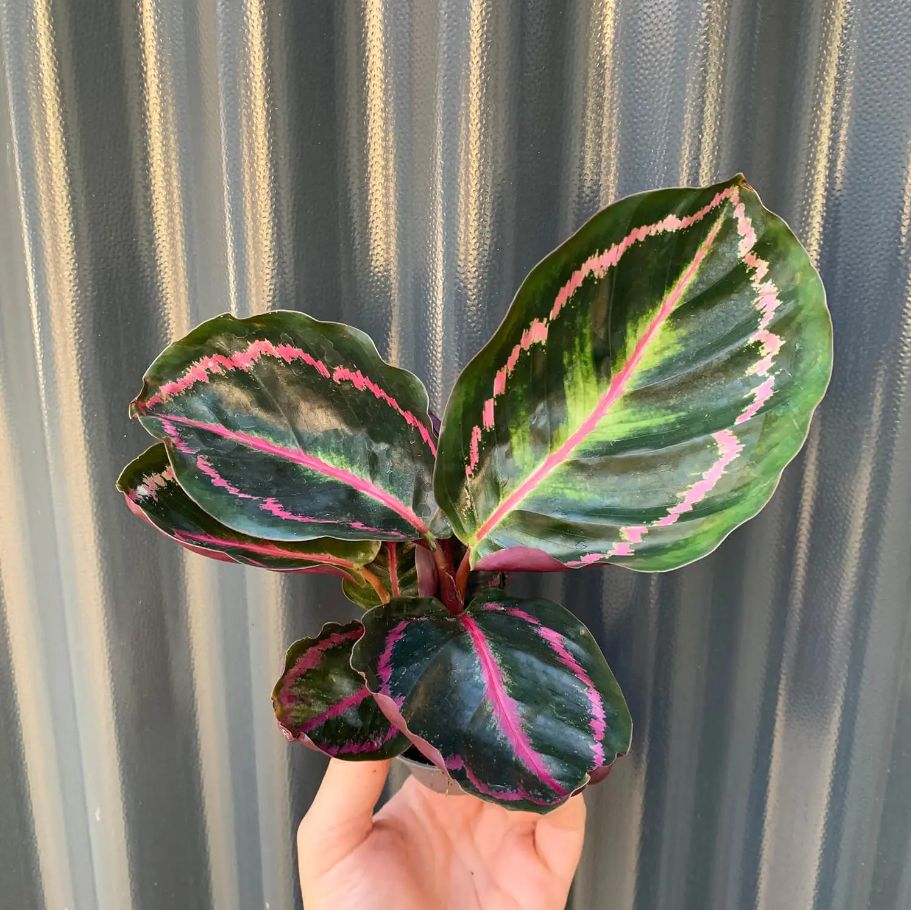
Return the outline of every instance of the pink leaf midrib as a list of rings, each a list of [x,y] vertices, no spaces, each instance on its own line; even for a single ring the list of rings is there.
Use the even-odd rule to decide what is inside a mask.
[[[319,563],[350,569],[355,571],[359,570],[359,565],[351,561],[347,560],[324,553],[314,553],[306,554],[289,551],[275,544],[236,541],[207,534],[200,534],[182,531],[176,531],[181,539],[186,538],[198,543],[241,550],[275,558],[297,560],[308,562]]]
[[[396,497],[367,480],[344,469],[337,467],[298,449],[291,449],[250,434],[236,432],[225,427],[173,414],[155,414],[149,416],[164,422],[175,423],[203,430],[234,441],[251,449],[289,461],[318,472],[341,482],[378,501],[403,518],[423,535],[429,534],[429,528],[415,513]]]
[[[483,632],[475,620],[465,612],[461,612],[458,617],[470,637],[481,668],[494,719],[510,743],[520,761],[550,788],[563,796],[567,791],[552,776],[545,766],[543,758],[534,748],[523,729],[516,702],[511,698],[506,690],[501,672]]]
[[[306,674],[319,668],[327,652],[350,641],[358,639],[363,633],[363,628],[359,627],[351,630],[333,632],[318,640],[308,647],[295,661],[294,665],[286,672],[279,696],[281,703],[286,707],[290,707],[294,702],[292,688],[300,678]]]
[[[550,326],[589,275],[594,274],[601,278],[608,269],[616,267],[627,251],[635,245],[657,234],[675,232],[686,229],[701,221],[726,200],[738,198],[738,186],[729,185],[715,195],[711,201],[695,212],[682,217],[671,214],[657,222],[632,228],[623,238],[602,252],[589,257],[570,277],[557,293],[550,314],[541,318],[535,318],[523,332],[502,367],[495,372],[491,399],[487,399],[483,406],[482,420],[474,426],[470,433],[468,462],[466,466],[466,475],[470,480],[480,460],[480,445],[482,437],[482,423],[485,430],[494,429],[496,400],[506,392],[507,382],[522,352],[529,350],[534,343],[546,344]]]
[[[528,496],[556,468],[565,462],[572,451],[593,432],[607,412],[624,393],[627,382],[644,355],[649,343],[670,315],[692,281],[722,226],[723,216],[717,219],[686,269],[663,300],[656,314],[621,370],[613,376],[607,390],[592,412],[555,452],[551,453],[514,491],[501,502],[475,533],[472,542],[475,546],[520,502]]]
[[[480,606],[483,611],[504,613],[531,625],[539,637],[546,642],[560,663],[570,671],[584,686],[591,711],[590,726],[593,736],[593,755],[596,769],[603,764],[605,759],[603,746],[606,730],[606,721],[603,698],[588,673],[570,652],[567,647],[567,639],[556,630],[544,625],[538,618],[519,608],[509,607],[497,602],[489,602]]]
[[[306,734],[323,725],[328,721],[359,705],[372,695],[368,690],[364,688],[340,700],[302,725],[300,732]]]

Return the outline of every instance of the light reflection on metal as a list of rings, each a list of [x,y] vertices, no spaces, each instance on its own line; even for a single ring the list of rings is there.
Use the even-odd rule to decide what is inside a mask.
[[[243,182],[243,223],[245,227],[246,305],[236,304],[239,314],[261,312],[272,301],[276,274],[275,200],[274,191],[272,104],[269,69],[270,46],[266,22],[266,0],[252,0],[245,4],[241,45],[242,65],[238,70],[241,78],[239,115],[241,126],[240,142]],[[227,28],[236,28],[236,21],[225,21]]]
[[[398,170],[395,157],[395,100],[392,96],[389,74],[389,49],[386,33],[386,18],[391,12],[382,0],[369,0],[364,11],[363,62],[365,121],[364,173],[366,182],[365,210],[367,223],[366,253],[369,258],[368,267],[377,285],[387,287],[390,304],[389,313],[387,358],[394,363],[399,363],[400,327],[398,323],[399,293],[397,218],[397,188]]]
[[[185,260],[186,250],[183,202],[181,190],[182,169],[178,154],[178,138],[175,120],[176,97],[168,80],[172,75],[167,66],[167,49],[163,46],[159,31],[160,5],[151,0],[141,0],[138,8],[137,27],[141,49],[144,122],[146,157],[144,171],[148,174],[150,216],[161,301],[168,318],[167,325],[169,337],[181,337],[191,329],[188,301],[188,283]]]
[[[582,7],[574,23],[569,48],[575,48],[588,59],[588,66],[573,69],[573,74],[578,82],[573,88],[573,108],[579,122],[571,135],[573,142],[567,168],[581,182],[575,193],[588,208],[605,206],[617,197],[617,179],[620,106],[619,98],[623,48],[618,40],[617,0],[599,0],[588,8]],[[573,210],[564,216],[563,231],[572,231],[578,224],[580,212]]]
[[[224,677],[233,670],[225,666],[220,641],[222,631],[217,567],[206,561],[194,559],[188,554],[182,554],[188,627],[192,662],[194,702],[198,705],[196,716],[196,736],[200,770],[212,907],[240,907],[236,857],[237,849],[233,787],[230,774],[229,707],[224,696]]]
[[[718,171],[719,131],[724,113],[722,105],[725,77],[727,29],[731,17],[730,0],[706,0],[701,11],[698,65],[693,70],[693,78],[688,88],[690,93],[686,107],[681,158],[683,169],[679,180],[683,184],[694,183],[703,185],[710,182]],[[689,173],[689,163],[695,159],[698,163],[695,173]]]
[[[65,747],[78,748],[83,768],[86,807],[105,818],[105,827],[89,826],[95,885],[99,902],[127,906],[131,897],[121,774],[121,745],[116,733],[114,695],[111,688],[106,587],[97,555],[102,539],[94,501],[95,461],[85,423],[90,417],[84,402],[85,376],[79,372],[87,331],[81,320],[81,263],[76,254],[72,179],[80,158],[65,130],[62,59],[57,43],[57,27],[50,0],[38,0],[33,8],[30,87],[31,110],[17,112],[34,132],[28,146],[36,154],[18,167],[33,169],[31,188],[37,197],[22,200],[23,210],[32,210],[35,222],[24,238],[29,271],[33,274],[29,304],[38,316],[32,320],[39,334],[36,352],[46,352],[44,359],[52,364],[53,378],[44,371],[43,421],[52,474],[48,480],[65,517],[57,529],[60,567],[70,575],[63,606],[69,644],[73,655],[72,680],[62,682],[73,687],[79,719],[79,743],[55,743],[58,755],[65,754]],[[45,666],[46,679],[53,679],[53,666]]]
[[[488,120],[496,110],[492,71],[487,58],[493,51],[493,20],[496,9],[482,0],[472,0],[467,7],[467,32],[465,46],[464,97],[465,109],[459,125],[458,225],[456,230],[457,244],[456,269],[464,284],[468,308],[467,319],[472,320],[471,310],[480,306],[479,294],[485,278],[483,270],[488,249],[484,241],[490,238],[493,194],[491,184],[495,177],[493,171],[497,163],[494,159],[493,148],[497,134]]]
[[[853,0],[826,0],[816,6],[820,20],[815,37],[819,50],[813,86],[813,129],[808,138],[810,150],[807,172],[807,187],[802,216],[803,242],[814,261],[819,257],[823,236],[826,205],[832,191],[838,189],[838,183],[832,181],[842,169],[837,166],[840,154],[835,142],[842,127],[839,121],[839,114],[848,114],[838,109],[843,93],[850,93],[852,80],[847,70],[847,58],[851,50],[847,40],[849,32],[854,25]]]
[[[44,667],[43,652],[45,644],[37,611],[14,605],[33,605],[40,602],[31,573],[27,569],[31,556],[27,548],[28,507],[18,481],[22,474],[9,423],[12,416],[12,391],[0,381],[0,452],[0,494],[5,504],[5,520],[0,523],[0,542],[4,555],[0,565],[0,591],[6,607],[6,640],[1,642],[7,656],[20,726],[19,736],[22,752],[30,758],[25,764],[25,780],[21,782],[29,791],[41,882],[35,882],[35,894],[50,906],[72,906],[75,891],[65,839],[60,834],[67,829],[62,789],[58,773],[55,730],[46,721],[47,700],[33,683],[36,669]]]

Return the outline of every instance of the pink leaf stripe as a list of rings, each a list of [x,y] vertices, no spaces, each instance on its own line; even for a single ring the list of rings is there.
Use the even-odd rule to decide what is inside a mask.
[[[206,458],[201,454],[196,456],[196,465],[202,473],[209,477],[214,486],[224,489],[233,496],[243,499],[256,499],[257,497],[244,493],[221,476]],[[169,434],[173,440],[176,434]],[[185,454],[192,454],[188,450]]]
[[[315,553],[305,554],[285,549],[276,544],[247,542],[216,537],[212,535],[179,531],[175,531],[175,535],[182,541],[194,542],[202,545],[221,546],[244,551],[259,555],[279,558],[301,560],[335,566],[357,571],[359,567],[356,563],[327,554]]]
[[[172,467],[168,465],[163,471],[145,475],[141,478],[140,483],[135,485],[133,489],[126,491],[125,495],[134,502],[139,502],[146,499],[157,501],[158,491],[176,480]]]
[[[616,556],[630,556],[634,554],[634,545],[640,543],[653,527],[664,527],[674,524],[680,516],[690,511],[711,492],[724,474],[727,466],[743,452],[743,446],[731,430],[721,430],[712,435],[718,450],[718,457],[708,469],[702,474],[702,478],[691,485],[678,497],[678,502],[668,510],[663,517],[647,525],[628,526],[621,529],[619,533],[621,540],[613,545],[607,553],[589,553],[577,560],[570,561],[565,564],[573,568],[580,567],[602,562]]]
[[[284,520],[306,523],[312,523],[336,525],[347,527],[357,531],[385,534],[399,534],[399,532],[385,531],[367,525],[359,521],[347,521],[304,516],[290,512],[274,497],[263,498],[244,493],[222,477],[205,457],[196,453],[183,439],[172,422],[163,417],[157,417],[177,450],[186,455],[196,457],[196,464],[200,471],[208,477],[214,486],[224,489],[238,498],[259,501],[259,508]],[[177,481],[169,466],[170,473],[168,480]],[[401,534],[403,538],[407,535]]]
[[[623,395],[628,381],[652,339],[667,319],[695,277],[722,225],[722,219],[718,218],[700,245],[690,263],[663,300],[656,314],[639,340],[623,367],[612,378],[608,388],[592,412],[556,451],[552,453],[508,496],[502,501],[475,533],[473,543],[481,541],[511,510],[537,487],[556,468],[565,462],[570,453],[588,436],[596,429],[601,420],[617,400]]]
[[[334,756],[349,754],[357,754],[377,751],[394,738],[399,732],[396,728],[390,725],[388,729],[374,739],[361,742],[351,742],[336,746],[331,744],[323,743],[318,748],[327,754]]]
[[[403,620],[391,629],[387,636],[381,656],[377,666],[377,673],[381,686],[381,692],[394,700],[397,706],[401,707],[403,698],[392,696],[390,689],[390,682],[393,669],[392,660],[395,647],[403,638],[408,627],[413,620]]]
[[[494,427],[496,400],[505,393],[508,379],[514,370],[521,354],[535,344],[545,345],[550,325],[590,275],[601,280],[609,269],[616,266],[632,246],[656,235],[684,230],[700,222],[727,200],[737,197],[737,187],[728,187],[716,194],[711,201],[696,212],[682,218],[672,214],[655,223],[634,228],[625,237],[602,252],[594,254],[575,271],[559,291],[554,301],[549,317],[532,321],[510,353],[505,363],[495,374],[491,398],[487,399],[482,410],[483,430],[490,430]],[[475,425],[471,431],[466,476],[472,478],[480,457],[479,447],[483,433],[481,425]]]
[[[151,415],[160,420],[179,451],[189,455],[197,454],[180,436],[172,424],[176,423],[202,430],[224,438],[230,439],[248,448],[295,463],[345,484],[380,502],[403,518],[423,535],[429,533],[429,528],[416,514],[397,498],[369,481],[341,468],[332,465],[299,449],[291,449],[254,435],[234,431],[222,426],[192,419],[173,414]],[[307,519],[287,512],[272,498],[263,501],[260,507],[279,518],[306,521],[323,521],[320,519]],[[207,462],[207,468],[202,469],[215,484],[231,492],[237,490],[225,480],[214,475],[214,470]],[[233,494],[246,498],[255,498],[237,491]],[[345,523],[357,528],[360,523]]]
[[[662,231],[679,230],[695,224],[727,199],[732,203],[734,220],[739,237],[738,254],[749,270],[751,285],[756,295],[755,306],[760,315],[759,326],[749,340],[760,345],[760,357],[747,372],[763,378],[750,393],[752,399],[734,420],[735,427],[752,418],[773,395],[775,379],[770,370],[785,340],[769,329],[780,303],[778,287],[767,278],[770,264],[753,251],[758,238],[741,198],[739,187],[733,186],[718,193],[709,204],[692,215],[682,219],[672,216],[654,225],[637,228],[603,254],[595,255],[576,271],[559,293],[551,314],[553,319],[590,274],[603,275],[607,268],[617,263],[623,254],[632,244]],[[592,415],[570,439],[500,505],[477,532],[475,540],[479,541],[567,455],[591,431],[623,389],[612,396],[618,383],[624,384],[655,331],[671,312],[706,254],[721,225],[720,218],[683,275],[662,303],[658,313],[619,374],[613,378],[607,392]],[[676,497],[677,501],[662,518],[647,525],[630,525],[619,530],[620,540],[606,553],[594,553],[566,563],[571,568],[607,561],[612,557],[634,555],[635,547],[653,527],[668,527],[706,497],[720,480],[729,464],[742,453],[743,445],[729,428],[712,434],[719,453],[717,459],[698,480]],[[480,432],[472,432],[468,476],[477,463]],[[495,396],[505,391],[505,378],[512,369],[508,363],[502,380],[495,379]],[[484,408],[492,414],[493,402],[489,399]]]
[[[343,714],[350,709],[358,706],[370,696],[370,691],[364,688],[346,697],[314,717],[300,728],[300,732],[305,734],[323,725],[330,720]]]
[[[552,790],[561,795],[565,795],[567,791],[554,779],[548,770],[542,756],[534,749],[525,732],[518,705],[508,694],[499,668],[482,631],[473,618],[463,611],[458,616],[472,640],[479,662],[493,716],[502,732],[509,742],[520,761]]]
[[[464,612],[458,616],[472,640],[482,671],[493,717],[523,764],[558,794],[567,796],[567,792],[547,771],[543,758],[535,751],[524,732],[518,706],[505,690],[501,674],[484,635],[473,619]],[[395,648],[404,637],[410,624],[427,619],[427,617],[412,617],[396,624],[388,633],[377,667],[377,676],[380,682],[378,698],[392,701],[383,709],[388,711],[393,707],[399,712],[405,699],[402,695],[393,695],[390,688]],[[461,756],[451,755],[444,760],[445,769],[463,771],[479,792],[502,800],[513,801],[523,800],[549,806],[550,801],[535,798],[523,788],[512,790],[501,789],[493,790],[479,780]],[[397,726],[407,731],[406,721],[397,712]]]
[[[756,294],[755,305],[760,314],[759,325],[751,340],[759,343],[762,356],[751,368],[751,373],[764,378],[752,391],[753,399],[735,419],[735,425],[741,424],[753,417],[772,395],[774,390],[774,377],[770,372],[776,356],[784,343],[783,339],[769,329],[775,313],[780,305],[779,290],[771,280],[765,280],[769,270],[769,263],[753,252],[757,240],[754,228],[738,193],[733,197],[735,218],[740,239],[738,252],[750,271],[750,282]]]
[[[734,424],[739,425],[753,417],[772,395],[774,390],[774,376],[770,374],[776,356],[785,341],[769,329],[780,303],[779,290],[772,281],[766,279],[770,264],[753,252],[757,239],[753,225],[739,196],[739,189],[735,187],[731,197],[734,208],[733,212],[739,237],[738,253],[750,272],[750,283],[756,295],[754,304],[760,315],[759,326],[749,340],[760,345],[760,359],[749,368],[748,372],[765,378],[751,391],[752,399],[735,419]],[[718,458],[703,475],[701,480],[695,482],[677,497],[678,501],[662,518],[649,524],[623,527],[619,532],[620,540],[606,553],[587,554],[580,559],[565,563],[571,567],[578,567],[608,561],[611,557],[635,555],[635,544],[640,543],[653,527],[665,527],[670,525],[704,499],[719,482],[729,465],[742,453],[744,446],[729,428],[712,434],[718,449]]]
[[[296,697],[291,689],[303,675],[318,668],[322,663],[326,652],[359,638],[363,633],[363,629],[359,627],[345,632],[335,632],[319,640],[305,651],[296,661],[294,666],[286,675],[284,684],[279,694],[279,699],[284,707],[289,708],[296,704]]]
[[[501,801],[513,802],[518,801],[523,801],[545,806],[553,805],[553,800],[545,800],[534,796],[519,784],[515,789],[494,789],[478,778],[461,755],[452,755],[446,759],[445,764],[447,770],[462,771],[478,792]]]
[[[482,610],[503,612],[533,625],[538,635],[553,649],[561,663],[575,675],[585,686],[591,714],[590,725],[593,738],[593,751],[594,767],[599,768],[605,764],[605,756],[603,744],[606,733],[606,718],[603,700],[590,676],[567,649],[564,637],[551,628],[543,626],[537,618],[517,608],[507,608],[497,603],[491,602],[483,605]]]
[[[360,531],[383,534],[394,534],[403,538],[407,535],[394,531],[387,531],[369,526],[359,521],[353,521],[333,520],[321,518],[304,516],[288,511],[275,497],[269,497],[262,500],[260,508],[281,519],[305,523],[313,523],[345,526]]]
[[[239,562],[226,553],[211,549],[212,546],[224,546],[259,554],[310,562],[315,565],[300,568],[275,570],[286,572],[335,574],[343,578],[351,577],[344,569],[359,573],[360,565],[325,554],[305,554],[284,550],[276,546],[218,538],[207,534],[200,534],[174,529],[168,532],[153,522],[142,506],[143,502],[149,499],[157,502],[157,491],[169,483],[176,483],[172,468],[168,466],[163,472],[144,476],[141,482],[133,489],[124,491],[127,506],[133,513],[170,539],[175,540],[189,550],[200,555],[235,564]],[[249,562],[262,568],[273,569],[269,564],[250,558]],[[323,568],[324,565],[338,567],[338,571]]]
[[[274,344],[267,339],[258,339],[250,342],[245,349],[229,355],[219,353],[203,357],[196,361],[178,378],[163,384],[144,402],[137,400],[135,404],[138,410],[143,413],[161,403],[181,394],[200,382],[208,382],[211,376],[239,370],[249,372],[261,358],[266,357],[281,360],[286,363],[301,362],[312,368],[324,378],[337,384],[350,383],[360,391],[368,391],[376,398],[386,404],[403,418],[408,425],[416,429],[435,457],[436,447],[431,431],[410,411],[401,407],[395,398],[359,370],[354,370],[341,366],[335,367],[332,371],[321,361],[300,348],[289,344]]]

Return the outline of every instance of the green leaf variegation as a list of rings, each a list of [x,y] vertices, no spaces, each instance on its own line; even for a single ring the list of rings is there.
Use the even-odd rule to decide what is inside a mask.
[[[783,469],[803,444],[813,410],[824,393],[831,370],[831,326],[821,282],[804,250],[783,221],[765,209],[741,176],[710,188],[660,190],[629,197],[604,210],[529,273],[496,335],[460,375],[443,419],[435,481],[436,499],[470,550],[472,567],[509,570],[570,568],[607,561],[643,570],[673,569],[705,554],[768,501]]]
[[[349,326],[315,320],[301,313],[278,311],[241,320],[225,314],[204,323],[160,354],[146,373],[143,389],[130,409],[148,431],[165,443],[179,483],[202,508],[228,527],[247,534],[277,540],[305,540],[325,536],[343,539],[410,540],[430,534],[436,507],[430,490],[436,443],[427,412],[427,395],[416,377],[381,360],[370,338]]]
[[[367,612],[363,619],[365,632],[352,649],[351,665],[362,673],[379,706],[427,757],[457,780],[464,790],[515,809],[547,812],[593,780],[601,778],[612,762],[630,746],[631,722],[623,696],[597,644],[583,624],[562,607],[546,600],[520,600],[492,591],[475,599],[462,613],[452,615],[436,599],[396,600]]]
[[[163,444],[154,445],[125,468],[116,483],[130,510],[188,549],[213,558],[275,570],[335,574],[353,584],[364,583],[362,567],[376,556],[380,544],[376,541],[344,541],[326,538],[303,542],[273,542],[244,535],[221,524],[190,499],[177,481]]]
[[[364,632],[360,623],[353,622],[345,625],[327,623],[317,637],[299,640],[288,651],[284,673],[273,690],[273,704],[277,719],[289,738],[306,744],[334,757],[349,760],[376,760],[396,756],[408,747],[409,741],[393,727],[379,709],[357,673],[349,665],[352,646]]]

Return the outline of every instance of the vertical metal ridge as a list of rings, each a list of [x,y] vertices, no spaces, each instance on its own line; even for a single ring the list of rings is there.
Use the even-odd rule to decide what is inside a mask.
[[[253,698],[253,722],[258,805],[257,814],[264,902],[277,909],[293,906],[297,878],[294,866],[293,838],[288,836],[287,822],[291,803],[291,792],[288,762],[288,743],[283,736],[276,735],[276,724],[270,696],[272,688],[284,665],[285,653],[291,641],[286,620],[288,594],[285,576],[279,573],[247,573],[247,600],[249,615],[251,650],[250,655]]]
[[[57,765],[57,745],[54,727],[45,719],[46,701],[33,679],[37,669],[47,676],[43,637],[37,613],[40,602],[29,569],[28,537],[24,532],[29,522],[22,492],[22,466],[10,427],[12,410],[7,380],[0,371],[0,482],[0,495],[5,505],[5,520],[0,523],[0,543],[4,556],[0,563],[0,595],[5,606],[5,651],[8,658],[20,726],[18,734],[24,758],[25,784],[30,808],[40,875],[36,896],[47,906],[65,906],[74,904],[75,892],[66,842],[58,833],[67,829]]]
[[[209,883],[213,907],[238,910],[242,907],[236,858],[238,853],[234,790],[230,771],[231,753],[228,735],[229,724],[228,707],[224,697],[226,668],[222,656],[222,623],[220,618],[221,604],[217,567],[207,561],[186,556],[184,560],[186,600],[193,675],[193,697],[196,708],[197,751],[200,770],[207,846]]]
[[[131,905],[130,873],[115,706],[106,675],[110,668],[110,645],[105,611],[106,593],[103,562],[95,556],[104,549],[95,500],[95,459],[84,431],[86,378],[78,370],[86,343],[85,327],[80,321],[81,285],[75,245],[72,174],[80,159],[66,132],[62,62],[57,45],[58,22],[49,0],[37,0],[21,33],[9,37],[22,43],[27,76],[23,97],[9,104],[17,159],[17,173],[30,172],[18,187],[33,323],[36,328],[36,356],[51,364],[45,373],[41,405],[56,511],[64,513],[57,527],[58,557],[65,577],[63,613],[73,659],[71,677],[79,719],[78,744],[82,759],[87,813],[105,818],[105,830],[88,826],[97,898],[128,909]],[[8,40],[3,49],[8,56],[12,48]]]
[[[567,118],[568,142],[560,146],[566,148],[565,173],[574,180],[575,186],[569,186],[561,204],[567,209],[563,214],[561,228],[564,233],[575,230],[588,213],[613,201],[618,195],[619,140],[621,108],[619,103],[624,44],[618,38],[619,13],[617,0],[600,0],[591,4],[580,4],[573,17],[573,25],[567,36],[566,57],[572,61],[569,107]]]
[[[689,88],[691,94],[685,107],[680,184],[709,184],[718,177],[718,156],[723,145],[719,138],[725,111],[722,107],[726,58],[727,32],[731,17],[730,0],[706,0],[701,11],[697,61]]]
[[[184,167],[182,162],[177,117],[183,106],[174,82],[180,68],[168,62],[170,54],[177,57],[182,49],[170,32],[165,40],[161,33],[162,6],[153,0],[141,0],[136,8],[136,19],[128,22],[138,35],[139,42],[144,163],[137,170],[148,178],[147,193],[149,216],[152,223],[154,251],[153,258],[158,274],[156,285],[161,297],[161,305],[167,315],[167,337],[182,337],[191,329],[190,290],[186,259],[187,241],[185,228],[186,198],[183,188]]]
[[[279,281],[276,240],[276,224],[274,122],[268,6],[264,0],[220,0],[205,21],[208,28],[213,28],[217,70],[213,89],[217,94],[221,134],[222,169],[229,297],[231,312],[238,316],[261,312],[276,305],[275,295]]]
[[[846,79],[845,59],[850,47],[848,37],[855,20],[853,0],[826,0],[821,6],[815,57],[815,69],[812,88],[813,102],[812,106],[813,118],[811,128],[808,132],[810,151],[807,162],[805,183],[806,189],[802,214],[802,239],[811,257],[818,260],[822,241],[823,226],[833,167],[832,158],[838,159],[841,146],[836,143],[839,125],[845,121],[838,115],[848,113],[839,110],[845,88],[850,88],[850,80]]]
[[[272,303],[277,279],[275,205],[274,148],[272,118],[273,111],[270,66],[270,39],[267,33],[268,22],[266,0],[247,0],[243,8],[244,26],[238,73],[242,81],[240,92],[240,136],[242,179],[243,223],[246,227],[245,247],[247,309],[251,312],[257,312]]]

